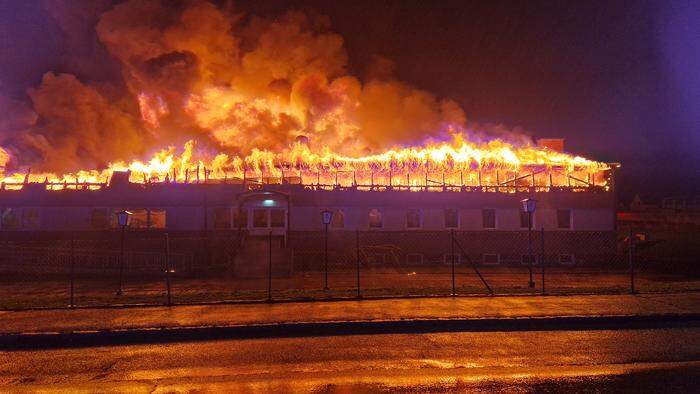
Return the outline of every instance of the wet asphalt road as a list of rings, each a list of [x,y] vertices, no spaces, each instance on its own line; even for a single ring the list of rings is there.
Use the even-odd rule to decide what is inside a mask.
[[[224,391],[230,392],[251,391],[391,392],[402,391],[597,391],[691,392],[696,390],[700,372],[700,328],[675,328],[670,329],[578,331],[554,331],[371,335],[233,340],[203,342],[6,352],[0,353],[0,392],[48,390],[78,392],[110,391],[121,392]]]

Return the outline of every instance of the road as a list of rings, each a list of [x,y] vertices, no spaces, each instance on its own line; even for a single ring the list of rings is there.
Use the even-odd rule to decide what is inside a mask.
[[[204,391],[313,391],[332,392],[457,391],[548,390],[607,391],[693,391],[700,374],[700,328],[675,328],[671,329],[576,331],[553,331],[368,335],[232,340],[163,344],[5,352],[0,355],[0,391],[141,392]]]

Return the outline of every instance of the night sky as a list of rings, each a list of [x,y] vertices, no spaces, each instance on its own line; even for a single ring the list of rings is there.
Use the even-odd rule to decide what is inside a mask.
[[[437,95],[454,99],[461,105],[470,120],[523,128],[536,137],[566,137],[568,150],[597,160],[623,163],[618,184],[623,201],[636,193],[651,197],[700,195],[700,17],[700,2],[686,1],[369,1],[314,1],[237,1],[238,8],[257,14],[275,14],[294,8],[329,15],[334,30],[344,37],[352,73],[361,78],[369,73],[376,55],[391,59],[396,65],[395,74],[401,79]],[[0,94],[21,99],[27,88],[38,84],[44,71],[71,71],[80,76],[79,65],[66,65],[59,60],[66,39],[39,2],[0,0]],[[108,78],[116,72],[107,60],[102,71],[91,70],[89,78]],[[86,34],[86,55],[107,56]]]

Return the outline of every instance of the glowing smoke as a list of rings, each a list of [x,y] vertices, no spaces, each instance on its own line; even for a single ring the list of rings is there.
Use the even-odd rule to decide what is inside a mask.
[[[52,3],[51,9],[75,43],[95,28],[98,48],[81,52],[69,62],[82,71],[100,66],[83,57],[106,50],[118,67],[119,79],[99,82],[78,79],[75,75],[46,72],[39,87],[29,89],[30,106],[0,97],[0,108],[14,115],[0,123],[0,143],[10,155],[10,166],[30,165],[37,170],[67,172],[85,168],[104,168],[110,162],[144,157],[162,148],[195,139],[202,148],[234,154],[245,154],[254,149],[284,150],[300,135],[308,136],[312,149],[327,148],[345,155],[376,153],[397,144],[415,144],[426,140],[444,138],[447,132],[467,128],[466,116],[455,102],[438,98],[391,77],[392,65],[382,61],[378,70],[366,82],[347,74],[347,57],[342,38],[331,30],[328,17],[291,12],[272,18],[245,16],[243,11],[229,6],[218,7],[207,1],[170,2],[137,0],[121,3],[111,8],[104,2],[92,3],[92,14],[82,15],[80,4],[64,1]]]

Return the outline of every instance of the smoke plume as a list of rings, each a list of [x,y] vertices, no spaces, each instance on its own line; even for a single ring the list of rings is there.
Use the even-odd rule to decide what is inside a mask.
[[[218,6],[206,1],[130,0],[113,6],[105,2],[59,2],[48,5],[70,42],[64,64],[76,74],[47,71],[39,85],[28,90],[29,103],[0,97],[1,113],[13,115],[0,121],[0,145],[10,154],[10,165],[29,166],[39,170],[67,172],[85,168],[103,168],[110,162],[140,158],[168,146],[181,146],[186,140],[195,139],[201,149],[243,155],[254,149],[284,150],[300,136],[307,136],[312,149],[327,148],[346,155],[368,154],[394,146],[418,143],[433,138],[444,138],[448,132],[461,130],[468,126],[465,115],[457,103],[440,98],[393,78],[394,64],[379,57],[374,71],[363,81],[347,73],[348,58],[342,37],[332,31],[328,17],[292,11],[273,17],[252,16],[232,6]]]

